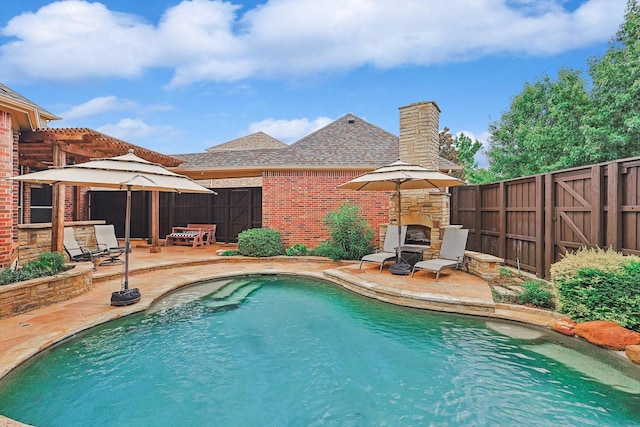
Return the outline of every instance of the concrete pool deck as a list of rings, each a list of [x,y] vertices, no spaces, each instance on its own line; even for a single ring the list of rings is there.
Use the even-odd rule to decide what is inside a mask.
[[[358,262],[337,262],[317,257],[280,257],[266,258],[222,257],[217,255],[216,250],[234,248],[229,245],[214,245],[198,248],[178,246],[161,247],[161,253],[151,253],[147,245],[134,246],[130,258],[129,288],[140,288],[142,298],[139,303],[124,307],[110,306],[110,294],[122,288],[123,265],[99,266],[93,274],[93,285],[90,291],[72,299],[0,320],[0,378],[39,352],[82,331],[105,322],[145,310],[158,298],[178,288],[204,279],[233,277],[251,274],[284,274],[321,278],[335,283],[357,293],[387,302],[411,307],[513,320],[543,327],[560,315],[546,311],[494,303],[490,287],[485,281],[464,271],[445,270],[436,284],[433,273],[419,272],[414,277],[393,275],[386,268],[381,273],[376,265],[366,263],[360,271]]]

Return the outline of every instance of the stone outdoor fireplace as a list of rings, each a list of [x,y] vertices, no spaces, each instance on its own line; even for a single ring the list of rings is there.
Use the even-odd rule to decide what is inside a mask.
[[[403,244],[413,246],[423,246],[425,253],[438,253],[441,246],[441,234],[446,226],[450,225],[450,194],[444,192],[440,189],[430,189],[426,190],[402,190],[401,201],[401,213],[397,212],[397,199],[395,193],[390,200],[390,224],[398,224],[399,215],[402,225],[407,225],[407,238]],[[440,109],[434,101],[416,103],[400,108],[400,122],[399,155],[401,161],[422,166],[432,170],[439,170],[439,117]],[[383,239],[386,232],[386,226],[379,230]]]

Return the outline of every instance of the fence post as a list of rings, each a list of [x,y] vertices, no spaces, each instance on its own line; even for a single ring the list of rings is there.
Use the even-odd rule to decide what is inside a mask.
[[[607,165],[608,170],[607,189],[608,196],[607,217],[607,233],[606,245],[611,247],[616,251],[620,251],[621,247],[621,204],[620,181],[620,165],[616,162],[612,162]]]
[[[498,252],[498,256],[506,260],[506,231],[507,227],[506,218],[507,218],[506,211],[506,185],[505,181],[501,181],[499,185],[498,201],[499,207],[499,229]]]
[[[544,279],[550,279],[550,266],[554,261],[555,235],[555,211],[556,209],[554,201],[553,175],[550,173],[545,174],[545,227],[544,268]]]
[[[482,228],[483,224],[482,219],[482,213],[481,190],[481,186],[477,185],[475,189],[475,214],[474,218],[475,236],[475,247],[477,251],[481,252],[485,252],[482,246]]]
[[[602,219],[604,207],[602,201],[602,170],[600,165],[595,165],[591,167],[591,201],[590,205],[591,213],[591,224],[590,228],[591,236],[591,245],[603,246]]]
[[[535,178],[536,195],[535,196],[535,224],[536,230],[535,243],[536,277],[544,277],[544,265],[545,267],[544,259],[545,213],[545,208],[544,175],[537,175]]]

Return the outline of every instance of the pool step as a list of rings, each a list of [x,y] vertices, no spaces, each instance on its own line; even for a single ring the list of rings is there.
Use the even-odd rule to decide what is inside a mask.
[[[222,300],[217,293],[208,298],[202,300],[202,305],[207,308],[213,311],[220,311],[238,308],[247,297],[253,292],[263,286],[259,283],[251,282],[243,282],[241,286],[237,287],[233,283],[232,286],[234,289],[231,293],[224,298]]]
[[[210,294],[205,298],[212,300],[222,300],[227,298],[231,296],[235,292],[241,288],[253,282],[249,280],[233,280],[218,290]]]

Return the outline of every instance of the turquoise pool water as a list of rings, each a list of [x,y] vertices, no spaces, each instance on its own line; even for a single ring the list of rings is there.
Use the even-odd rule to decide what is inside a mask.
[[[523,425],[548,426],[627,426],[640,424],[640,383],[635,369],[602,350],[538,330],[483,319],[405,309],[360,297],[321,281],[276,276],[249,278],[257,284],[239,308],[217,311],[221,304],[210,296],[151,314],[134,316],[106,324],[52,349],[0,382],[0,414],[37,426],[401,426],[500,426]]]

